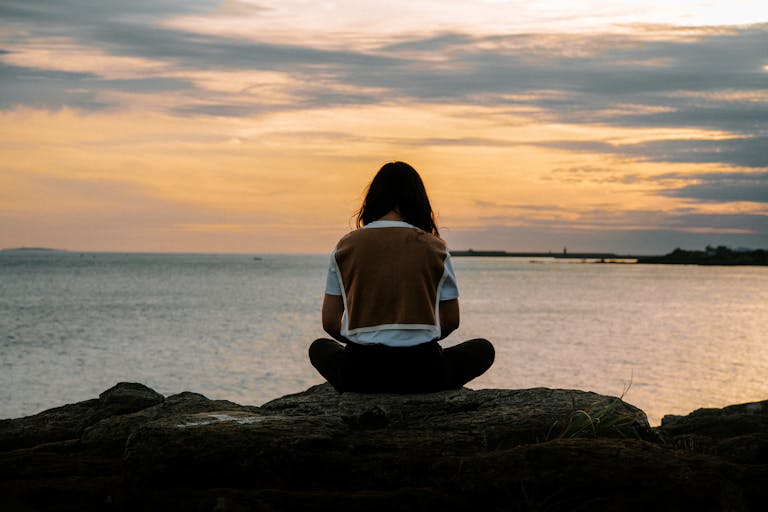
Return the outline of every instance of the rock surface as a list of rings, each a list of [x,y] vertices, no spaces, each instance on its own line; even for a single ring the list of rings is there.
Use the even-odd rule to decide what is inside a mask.
[[[768,465],[768,400],[759,402],[729,406],[721,409],[699,409],[686,416],[665,416],[659,429],[660,434],[670,442],[692,451],[711,454],[739,463]]]
[[[50,410],[25,418],[0,421],[0,510],[132,510],[136,509],[233,510],[495,510],[570,510],[584,508],[603,510],[762,510],[768,494],[768,402],[696,411],[685,417],[665,417],[661,427],[652,429],[642,411],[618,399],[581,391],[551,389],[455,391],[418,395],[385,395],[338,394],[326,384],[255,407],[211,400],[190,391],[165,398],[141,384],[120,383],[95,399]]]

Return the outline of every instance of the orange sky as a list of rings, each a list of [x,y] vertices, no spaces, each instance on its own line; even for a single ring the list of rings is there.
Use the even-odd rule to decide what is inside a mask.
[[[607,3],[568,13],[575,22],[567,27],[550,13],[570,9],[555,2],[525,12],[518,24],[497,22],[499,13],[512,13],[514,2],[466,2],[483,7],[474,18],[449,9],[422,27],[409,23],[405,6],[397,23],[379,25],[361,2],[328,2],[309,17],[306,2],[226,2],[222,8],[206,2],[137,2],[130,11],[107,2],[93,13],[73,0],[67,13],[52,5],[35,11],[16,1],[0,7],[4,23],[0,61],[0,247],[43,246],[80,250],[241,252],[326,252],[352,224],[351,218],[373,173],[387,160],[404,160],[417,167],[426,181],[444,236],[452,248],[527,250],[604,250],[618,252],[665,252],[678,246],[700,248],[707,244],[768,247],[768,158],[764,150],[768,133],[768,63],[764,50],[768,27],[750,2],[736,2],[730,26],[723,26],[648,2],[648,13],[630,18]],[[753,14],[738,19],[739,5]]]

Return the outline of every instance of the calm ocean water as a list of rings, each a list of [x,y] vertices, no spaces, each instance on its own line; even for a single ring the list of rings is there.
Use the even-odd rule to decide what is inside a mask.
[[[166,395],[188,390],[253,406],[323,381],[307,362],[306,349],[312,340],[323,335],[319,320],[328,256],[320,255],[205,255],[0,252],[0,417],[18,417],[63,404],[91,398],[120,381],[140,381]],[[490,338],[497,348],[497,362],[487,374],[469,384],[473,388],[524,388],[540,386],[589,390],[618,397],[628,388],[624,399],[645,410],[654,425],[666,414],[685,414],[699,407],[768,399],[768,268],[582,264],[500,258],[454,258],[461,293],[462,327],[445,344],[479,336]]]

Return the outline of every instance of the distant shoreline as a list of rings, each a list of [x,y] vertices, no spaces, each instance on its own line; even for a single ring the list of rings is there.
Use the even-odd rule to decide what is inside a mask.
[[[621,254],[605,252],[577,252],[527,251],[513,252],[501,250],[450,250],[451,256],[459,258],[471,257],[549,259],[556,260],[569,260],[577,262],[596,264],[651,264],[729,266],[768,266],[768,250],[761,249],[753,250],[732,250],[723,246],[713,247],[707,246],[705,250],[687,250],[677,249],[665,255],[649,255]],[[279,256],[283,254],[259,253],[227,253],[181,252],[177,253],[165,252],[126,252],[76,251],[45,247],[16,247],[12,248],[0,248],[0,254],[65,254],[80,253],[80,257],[86,254],[95,255],[99,254],[174,255],[234,255],[251,256],[259,254],[255,259],[262,259],[261,255]],[[289,253],[287,254],[320,255],[316,253]]]
[[[0,252],[68,252],[67,250],[61,249],[41,247],[18,247],[14,248],[6,248],[0,249]]]
[[[542,258],[588,260],[593,263],[642,264],[702,265],[733,266],[768,266],[768,251],[762,249],[754,250],[735,251],[723,246],[714,247],[708,246],[704,251],[690,251],[677,249],[665,255],[621,255],[613,253],[570,253],[565,250],[561,253],[545,252],[511,252],[495,250],[465,250],[451,251],[451,256],[458,257],[501,257],[524,258]]]
[[[648,257],[650,256],[625,255],[621,255],[613,253],[578,253],[536,252],[513,252],[494,250],[462,250],[450,251],[451,257],[501,257],[524,258],[544,258],[567,259],[580,259],[631,260]]]

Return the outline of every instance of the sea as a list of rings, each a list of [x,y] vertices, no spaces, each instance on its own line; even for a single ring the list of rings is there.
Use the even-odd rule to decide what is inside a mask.
[[[141,382],[165,395],[187,391],[256,406],[285,394],[296,393],[323,381],[309,363],[306,350],[313,340],[324,335],[319,321],[329,255],[241,254],[130,254],[38,251],[0,251],[0,418],[25,417],[56,406],[92,398],[119,382]],[[585,390],[622,398],[645,411],[652,425],[658,425],[665,414],[687,414],[696,409],[768,399],[768,268],[623,264],[599,264],[593,261],[534,258],[455,257],[454,264],[460,289],[461,327],[442,343],[447,346],[478,336],[492,340],[497,352],[494,367],[467,386],[474,389],[542,387]]]

